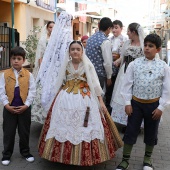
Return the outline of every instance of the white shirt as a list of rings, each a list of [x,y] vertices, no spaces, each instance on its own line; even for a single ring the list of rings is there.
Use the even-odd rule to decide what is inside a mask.
[[[35,98],[36,92],[36,88],[34,78],[32,74],[30,73],[29,85],[29,89],[27,98],[24,104],[28,106],[29,107],[33,101],[34,96]],[[4,73],[2,73],[2,76],[0,78],[0,100],[3,104],[4,106],[8,104],[9,102],[7,94],[6,96],[5,84]],[[19,86],[18,79],[18,78],[20,71],[19,72],[15,69],[13,69],[16,79],[16,82],[15,87],[18,87]]]
[[[113,35],[113,36],[109,38],[111,42],[112,52],[117,52],[115,53],[121,54],[121,49],[123,45],[124,42],[128,40],[129,39],[121,34],[120,35],[116,37]]]
[[[126,73],[124,77],[124,81],[121,88],[121,95],[122,95],[125,102],[125,105],[131,105],[132,94],[134,77],[134,62],[131,62],[128,67],[126,71]],[[170,74],[170,69],[167,64],[165,64],[164,73],[164,77],[162,81],[163,81],[162,90],[162,95],[160,96],[158,109],[162,111],[164,110],[167,105],[170,105],[170,80],[169,82]],[[153,60],[147,60],[146,58],[148,69],[150,66],[151,62],[153,62]]]
[[[104,61],[103,65],[105,69],[107,77],[107,79],[110,79],[112,75],[112,59],[113,61],[112,57],[111,44],[110,40],[106,39],[108,40],[103,41],[102,45],[101,43],[102,54]]]

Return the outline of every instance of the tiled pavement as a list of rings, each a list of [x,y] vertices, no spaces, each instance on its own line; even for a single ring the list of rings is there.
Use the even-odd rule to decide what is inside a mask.
[[[81,167],[65,165],[57,163],[50,162],[40,158],[38,155],[37,148],[38,138],[42,127],[43,126],[37,123],[32,123],[31,129],[30,142],[31,153],[35,156],[35,162],[33,163],[29,163],[24,160],[19,153],[18,143],[18,135],[16,135],[15,147],[13,155],[11,159],[11,162],[9,166],[4,166],[0,164],[0,170],[114,170],[117,164],[121,161],[122,153],[122,148],[117,151],[116,153],[116,157],[113,159],[104,163],[91,167]],[[153,158],[153,164],[155,168],[155,170],[170,170],[170,112],[166,111],[165,112],[163,116],[163,121],[160,126],[159,131],[159,139],[158,144],[155,148],[152,158]],[[131,157],[129,170],[142,170],[142,164],[144,152],[143,136],[142,132],[138,138],[137,144],[134,146]],[[2,111],[3,107],[4,106],[0,105],[0,151],[4,150],[3,149],[3,145],[2,140],[3,136],[2,129]],[[123,136],[123,134],[120,135]]]

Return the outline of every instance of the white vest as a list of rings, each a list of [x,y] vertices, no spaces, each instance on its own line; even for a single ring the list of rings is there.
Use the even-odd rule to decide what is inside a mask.
[[[166,63],[163,61],[159,59],[155,59],[151,61],[148,61],[145,57],[141,57],[134,60],[134,78],[133,91],[133,95],[138,98],[147,100],[157,98],[161,96],[162,92],[162,87],[164,75],[164,68]],[[148,62],[151,62],[150,65],[148,65]]]

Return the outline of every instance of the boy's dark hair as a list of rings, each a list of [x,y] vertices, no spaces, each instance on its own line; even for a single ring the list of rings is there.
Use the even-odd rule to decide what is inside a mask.
[[[25,58],[26,52],[25,51],[22,47],[16,46],[17,47],[12,48],[10,54],[11,54],[10,57],[15,56],[22,56],[24,60]]]
[[[99,23],[99,30],[104,31],[105,31],[109,28],[113,27],[113,25],[111,19],[107,17],[105,17],[101,19]]]
[[[119,25],[121,29],[123,27],[123,23],[119,20],[114,20],[113,23],[113,25]]]
[[[132,23],[130,24],[129,24],[128,28],[132,33],[134,31],[138,36],[138,29],[140,25],[141,24],[136,23]]]
[[[161,39],[159,35],[155,34],[150,34],[146,36],[144,40],[144,45],[146,42],[150,42],[154,44],[155,44],[156,48],[160,48],[162,43],[161,44]]]

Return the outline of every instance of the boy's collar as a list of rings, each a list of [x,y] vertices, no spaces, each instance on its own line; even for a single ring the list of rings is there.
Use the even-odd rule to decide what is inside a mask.
[[[147,61],[155,61],[155,56],[153,59],[149,59],[145,57],[144,56],[144,60]]]
[[[117,38],[122,37],[122,34],[121,34],[117,36],[114,36],[113,34],[112,38]]]
[[[20,71],[18,71],[14,68],[12,66],[12,68],[15,72],[19,73],[23,70],[22,69],[21,67]]]

